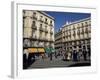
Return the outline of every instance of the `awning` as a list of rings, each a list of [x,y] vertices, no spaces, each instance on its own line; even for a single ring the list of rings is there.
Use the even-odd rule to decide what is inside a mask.
[[[38,52],[37,48],[28,48],[28,52],[31,53],[37,53]]]
[[[50,49],[49,48],[45,48],[46,53],[50,53]]]
[[[43,53],[45,52],[44,48],[38,48],[38,52]]]
[[[55,49],[53,48],[45,48],[46,53],[50,53],[55,52]]]

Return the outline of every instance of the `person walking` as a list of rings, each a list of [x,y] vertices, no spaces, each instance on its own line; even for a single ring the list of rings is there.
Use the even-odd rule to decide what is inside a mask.
[[[50,61],[52,61],[52,53],[50,53]]]
[[[78,55],[78,59],[80,62],[82,54],[82,53],[81,49],[79,49]]]
[[[85,48],[83,50],[83,56],[85,62],[87,59],[87,52]]]
[[[57,58],[57,51],[55,49],[55,58]]]
[[[77,53],[75,49],[73,52],[73,61],[77,61]]]
[[[70,61],[71,59],[71,53],[72,52],[68,51],[67,56],[67,60]]]

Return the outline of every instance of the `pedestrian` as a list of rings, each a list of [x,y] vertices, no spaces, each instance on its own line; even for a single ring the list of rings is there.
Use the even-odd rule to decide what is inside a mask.
[[[87,52],[84,48],[83,51],[83,56],[85,62],[87,59]]]
[[[78,57],[79,62],[81,60],[82,52],[79,48]]]
[[[42,60],[44,60],[44,54],[43,53],[41,54]]]
[[[23,55],[23,68],[25,69],[27,65],[27,62],[25,49],[24,48]]]
[[[55,51],[55,58],[57,58],[57,51]]]
[[[88,48],[88,55],[90,58],[91,54],[91,50],[92,49]]]
[[[50,53],[50,61],[52,61],[52,53]]]
[[[73,61],[77,61],[77,53],[75,49],[73,52]]]
[[[71,54],[69,50],[67,54],[67,59],[68,61],[71,60]]]

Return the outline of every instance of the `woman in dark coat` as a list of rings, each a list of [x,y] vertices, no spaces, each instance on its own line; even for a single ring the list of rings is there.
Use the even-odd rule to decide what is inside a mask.
[[[73,61],[77,61],[77,53],[74,49],[73,54]]]
[[[87,59],[87,52],[84,48],[83,52],[83,56],[85,62]]]

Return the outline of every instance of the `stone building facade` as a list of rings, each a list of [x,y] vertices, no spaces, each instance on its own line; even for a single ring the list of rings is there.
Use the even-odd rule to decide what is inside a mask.
[[[50,46],[54,48],[54,18],[51,16],[42,11],[28,10],[23,10],[23,46],[26,47],[48,47]]]
[[[64,25],[61,30],[56,33],[55,36],[55,48],[59,50],[60,49],[62,49],[63,51],[63,49],[67,51],[73,51],[74,49],[78,51],[82,51],[84,48],[86,51],[90,51],[91,47],[90,48],[91,44],[91,18],[89,18],[91,17],[87,18],[77,21],[67,24]]]

